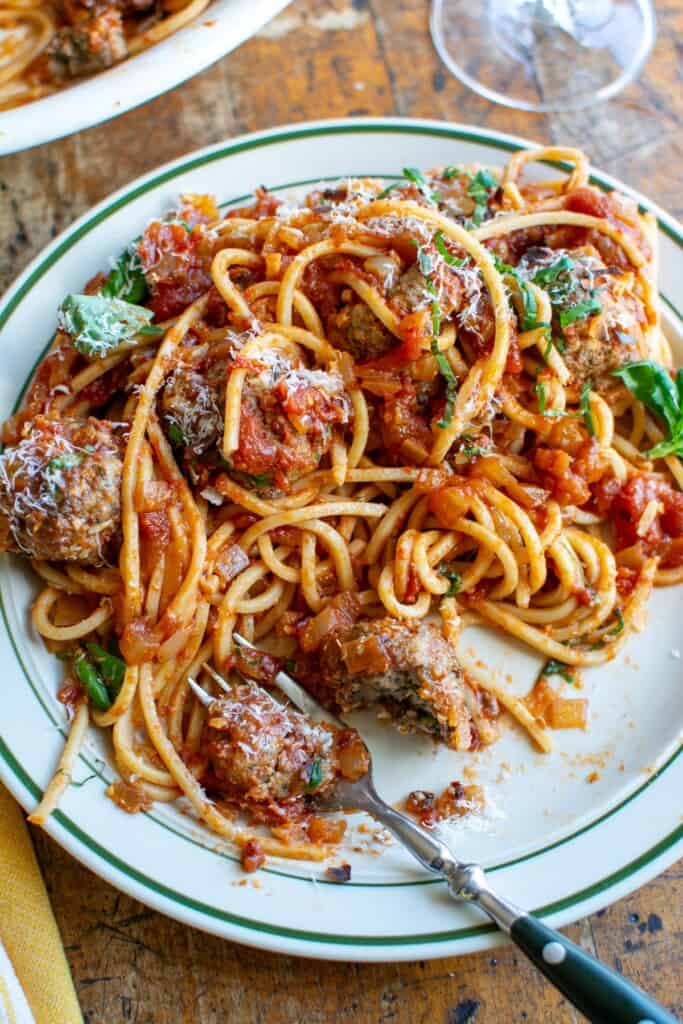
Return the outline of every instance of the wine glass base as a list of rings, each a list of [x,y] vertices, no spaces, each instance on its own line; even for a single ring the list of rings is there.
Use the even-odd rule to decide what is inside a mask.
[[[492,101],[516,109],[544,112],[581,109],[615,95],[639,73],[653,45],[655,30],[650,0],[432,0],[430,27],[435,48],[450,71],[472,90]]]

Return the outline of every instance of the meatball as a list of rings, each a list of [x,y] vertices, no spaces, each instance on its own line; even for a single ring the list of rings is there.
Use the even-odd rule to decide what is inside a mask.
[[[416,262],[400,276],[396,284],[388,293],[388,301],[401,317],[422,308],[430,308],[435,296],[428,287],[426,278]],[[464,288],[460,273],[445,266],[439,260],[436,251],[428,251],[438,268],[432,276],[435,292],[438,297],[441,318],[445,320],[461,307],[464,296]]]
[[[168,435],[172,442],[189,448],[193,454],[201,454],[221,443],[223,431],[223,414],[221,410],[219,388],[211,386],[211,382],[207,377],[193,369],[179,368],[172,373],[165,385],[161,401],[161,411]]]
[[[314,723],[303,714],[277,702],[262,688],[249,681],[234,685],[229,695],[210,705],[201,748],[206,752],[213,778],[207,783],[241,806],[265,805],[291,802],[329,791],[345,770],[345,754],[350,738],[362,743],[354,730],[337,730],[331,725]]]
[[[60,421],[38,416],[24,428],[24,436],[16,445],[6,448],[0,457],[0,548],[41,559],[72,562],[88,565],[104,565],[120,528],[120,490],[122,470],[122,440],[111,423],[91,418],[85,421],[73,419]]]
[[[72,24],[58,30],[48,48],[50,68],[55,76],[72,78],[97,72],[122,60],[129,54],[120,10],[114,5],[100,4],[87,5],[71,4],[66,11]]]
[[[276,352],[269,351],[254,358],[255,373],[249,375],[243,387],[240,420],[239,445],[230,457],[231,467],[257,486],[288,490],[291,483],[317,468],[322,458],[330,449],[333,437],[332,430],[335,425],[343,426],[349,421],[350,405],[341,377],[334,373],[297,366]]]
[[[535,246],[525,252],[517,268],[523,278],[534,281],[547,291],[553,309],[553,334],[563,339],[564,359],[575,381],[595,381],[628,362],[647,357],[644,336],[647,326],[647,318],[641,299],[633,292],[634,278],[632,271],[606,265],[592,246],[566,250]],[[563,261],[567,264],[566,269],[559,270]]]
[[[384,618],[379,620],[361,620],[347,630],[330,635],[324,639],[319,652],[319,674],[321,697],[337,704],[345,712],[379,704],[391,717],[401,732],[427,732],[457,749],[469,749],[475,741],[476,735],[471,710],[475,697],[468,687],[454,651],[435,624],[424,621],[416,623]]]
[[[337,346],[351,353],[356,361],[363,362],[379,358],[396,345],[398,341],[364,303],[360,302],[345,308],[337,319],[342,329],[332,329],[332,340]]]

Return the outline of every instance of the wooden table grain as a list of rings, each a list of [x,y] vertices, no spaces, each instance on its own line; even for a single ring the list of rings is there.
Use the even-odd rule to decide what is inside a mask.
[[[115,120],[72,137],[0,160],[0,286],[8,285],[29,259],[84,210],[139,174],[202,145],[244,132],[313,118],[385,114],[430,117],[486,126],[539,139],[584,147],[594,163],[648,194],[674,215],[683,216],[683,94],[680,77],[683,24],[683,0],[662,0],[657,4],[658,44],[640,80],[611,103],[577,114],[531,115],[496,107],[475,96],[447,74],[435,56],[427,32],[427,0],[297,0],[253,40],[180,88]],[[166,919],[113,889],[74,861],[41,832],[34,837],[87,1024],[324,1024],[330,1022],[413,1024],[513,1024],[569,1024],[580,1017],[510,946],[474,956],[398,965],[331,964],[270,955],[216,939]],[[683,874],[680,863],[637,893],[567,929],[568,936],[647,989],[675,1013],[682,1014],[680,933],[683,920]]]

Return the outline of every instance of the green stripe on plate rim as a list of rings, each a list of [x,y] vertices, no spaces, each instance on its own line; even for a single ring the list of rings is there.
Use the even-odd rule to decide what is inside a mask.
[[[180,162],[152,177],[104,207],[74,230],[46,257],[39,263],[0,312],[0,329],[5,325],[22,300],[55,263],[83,237],[114,213],[138,197],[181,174],[240,152],[304,138],[335,134],[382,133],[415,134],[475,142],[512,153],[521,147],[517,143],[472,131],[446,127],[373,123],[352,125],[329,125],[286,130],[263,137],[247,139]],[[351,945],[404,945],[419,942],[441,942],[483,934],[496,930],[485,926],[424,935],[363,938],[312,933],[268,925],[224,912],[185,897],[142,875],[114,857],[58,810],[55,816],[57,821],[91,851],[128,877],[178,904],[220,920],[257,931],[310,941]],[[559,912],[595,895],[624,880],[669,849],[683,837],[682,825],[639,857],[593,885],[536,911],[541,916]],[[671,765],[680,753],[680,748],[652,778],[620,804],[576,833],[540,850],[489,869],[495,871],[518,864],[566,843],[611,817],[642,792]],[[41,790],[26,773],[0,737],[0,754],[14,774],[37,800]],[[22,662],[12,635],[3,604],[2,615],[17,659],[37,699],[52,721],[52,716],[36,689]],[[658,228],[682,248],[683,234],[657,218]],[[590,181],[604,189],[612,187],[598,174],[593,174]],[[282,185],[279,189],[326,180],[338,180],[338,176]],[[398,885],[434,884],[439,881],[427,879],[423,882],[387,883]],[[680,312],[667,297],[661,297],[682,320]],[[167,824],[154,817],[155,822],[174,832]],[[197,845],[203,845],[179,833],[174,833]],[[83,758],[90,768],[98,774],[98,769]],[[300,880],[299,876],[273,871]],[[567,167],[560,162],[556,166]]]
[[[307,931],[271,925],[215,908],[173,890],[128,865],[96,842],[60,810],[56,810],[53,816],[64,829],[118,872],[159,895],[186,908],[224,922],[254,931],[311,942],[357,946],[400,946],[421,943],[441,943],[496,932],[496,927],[489,925],[473,926],[452,931],[435,932],[408,936],[375,936],[359,937],[340,934]],[[541,906],[532,912],[539,917],[545,917],[572,907],[581,901],[597,895],[628,877],[662,854],[683,836],[683,824],[645,853],[599,881],[560,900]],[[39,799],[41,790],[25,771],[0,737],[0,755],[16,777],[35,799]]]

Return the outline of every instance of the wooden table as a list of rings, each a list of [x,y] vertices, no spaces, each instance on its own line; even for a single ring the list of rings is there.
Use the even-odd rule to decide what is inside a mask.
[[[114,121],[75,136],[0,161],[0,237],[7,242],[0,253],[0,285],[7,285],[36,253],[79,214],[113,190],[160,163],[204,145],[239,133],[310,118],[379,114],[422,116],[483,125],[546,140],[583,146],[595,164],[643,190],[673,214],[683,217],[680,48],[683,40],[683,2],[663,0],[658,4],[658,42],[642,79],[613,102],[582,113],[550,117],[520,113],[487,104],[450,77],[435,57],[427,31],[427,0],[297,0],[258,37],[182,87]],[[88,1024],[214,1024],[319,1024],[330,1021],[405,1024],[512,1024],[566,1024],[580,1017],[511,947],[470,957],[399,965],[328,964],[269,955],[215,939],[161,917],[101,882],[39,832],[35,841]],[[683,876],[680,864],[633,896],[566,929],[572,938],[644,987],[676,1013],[683,1013],[680,979]]]

